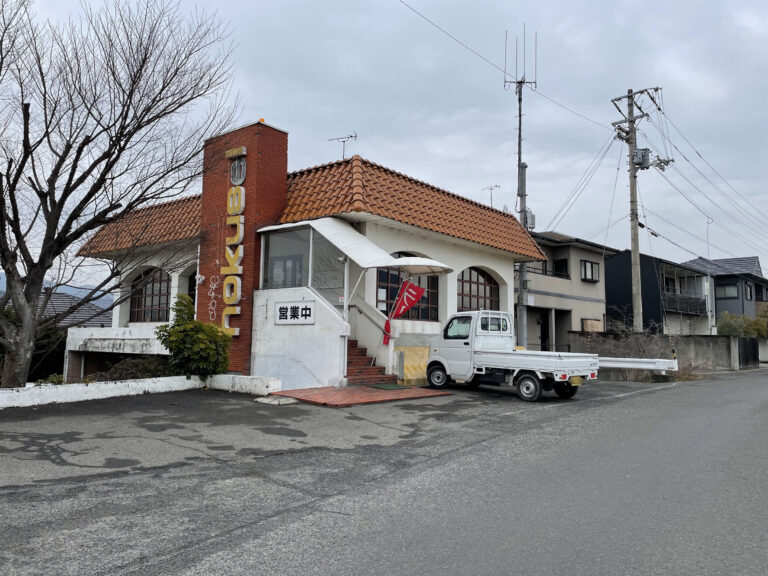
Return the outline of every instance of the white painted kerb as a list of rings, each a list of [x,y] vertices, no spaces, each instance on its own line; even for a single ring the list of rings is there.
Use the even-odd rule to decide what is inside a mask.
[[[197,376],[187,379],[183,376],[171,377],[105,382],[66,384],[61,385],[47,384],[36,385],[23,388],[17,388],[0,390],[0,408],[24,407],[55,403],[67,403],[123,396],[130,396],[148,393],[161,393],[202,388],[203,384]]]
[[[0,408],[26,407],[60,403],[67,403],[151,393],[162,393],[198,389],[207,386],[212,389],[262,396],[281,390],[281,383],[279,379],[253,376],[223,375],[216,375],[203,382],[198,376],[193,376],[189,379],[183,376],[117,381],[55,385],[51,384],[29,385],[25,388],[0,389]]]

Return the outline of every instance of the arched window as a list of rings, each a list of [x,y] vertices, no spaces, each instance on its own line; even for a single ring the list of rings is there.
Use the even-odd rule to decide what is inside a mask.
[[[159,268],[153,268],[143,272],[136,277],[131,284],[130,322],[167,322],[169,317],[170,283],[170,276]]]
[[[472,267],[465,269],[459,274],[457,282],[457,312],[484,309],[491,310],[499,310],[499,285],[493,277],[488,273],[478,268]]]
[[[422,299],[400,318],[416,320],[438,321],[438,275],[423,275],[410,278],[410,282],[426,289]],[[377,308],[383,313],[388,316],[397,297],[398,292],[402,284],[405,274],[396,268],[378,268],[377,273]],[[413,254],[402,252],[394,253],[394,257],[413,256]]]

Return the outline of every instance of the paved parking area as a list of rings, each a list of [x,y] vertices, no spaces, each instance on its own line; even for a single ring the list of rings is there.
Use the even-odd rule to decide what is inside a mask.
[[[425,511],[410,518],[414,521],[446,506],[438,487],[455,478],[458,486],[496,486],[504,500],[521,489],[494,468],[498,464],[534,477],[540,462],[578,462],[578,454],[595,442],[614,438],[628,422],[641,423],[660,410],[677,415],[703,389],[715,415],[721,410],[719,399],[731,389],[742,392],[765,379],[765,371],[748,376],[736,375],[733,384],[712,381],[677,384],[623,384],[604,382],[584,387],[572,401],[548,395],[538,403],[523,403],[512,390],[484,387],[474,391],[455,385],[450,396],[340,408],[301,404],[272,405],[255,402],[252,397],[215,391],[195,391],[0,411],[0,574],[114,575],[175,574],[360,574],[360,566],[342,572],[330,566],[364,552],[364,546],[339,556],[329,544],[339,534],[338,546],[381,525],[394,510],[405,514],[419,501]],[[397,524],[376,538],[393,538],[403,546],[419,533]],[[310,548],[298,553],[290,543],[314,543]],[[464,505],[486,498],[481,488]],[[443,536],[428,546],[446,546]],[[391,573],[383,561],[379,573]],[[366,522],[365,527],[353,528],[353,522]],[[382,547],[385,556],[394,543]]]
[[[416,434],[428,434],[438,422],[445,425],[512,412],[519,416],[570,405],[575,407],[598,399],[656,388],[654,384],[601,383],[584,387],[574,399],[565,401],[548,394],[538,404],[520,402],[513,390],[492,387],[470,390],[460,385],[451,387],[452,396],[336,409],[305,404],[271,405],[256,402],[250,396],[207,390],[170,393],[0,411],[0,486],[17,485],[72,477],[121,472],[135,472],[159,467],[180,466],[202,459],[217,461],[257,458],[289,451],[319,448],[344,450],[368,446],[389,446]]]

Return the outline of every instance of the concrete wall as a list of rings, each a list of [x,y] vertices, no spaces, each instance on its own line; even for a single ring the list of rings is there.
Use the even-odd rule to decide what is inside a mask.
[[[622,338],[617,338],[604,334],[595,334],[571,333],[570,338],[572,352],[587,352],[609,357],[618,357],[671,358],[673,347],[676,352],[680,370],[697,372],[738,369],[738,339],[727,336],[681,335],[670,337],[666,335],[632,335]]]
[[[346,340],[350,332],[349,325],[335,308],[331,306],[310,288],[289,288],[291,289],[258,290],[254,291],[253,326],[250,373],[267,378],[276,378],[282,381],[282,390],[341,385],[346,365]],[[299,301],[315,301],[315,323],[307,325],[275,325],[275,305],[280,302],[294,302]]]
[[[67,350],[78,352],[101,352],[121,354],[152,354],[167,355],[168,351],[160,344],[155,335],[155,329],[163,323],[133,323],[129,327],[119,328],[78,327],[69,329],[67,335]]]
[[[759,353],[759,361],[762,363],[768,363],[768,340],[763,339],[758,341]]]

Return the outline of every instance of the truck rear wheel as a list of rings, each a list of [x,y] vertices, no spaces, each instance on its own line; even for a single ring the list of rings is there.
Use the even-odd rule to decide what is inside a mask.
[[[559,398],[568,399],[574,397],[578,391],[578,387],[574,386],[567,385],[563,383],[556,383],[553,385],[553,389]]]
[[[518,396],[524,401],[533,402],[540,398],[542,391],[542,387],[540,381],[535,375],[529,374],[524,374],[518,378],[516,383]]]
[[[438,364],[429,367],[427,373],[427,377],[429,385],[436,388],[443,387],[449,383],[450,381],[443,366]]]

